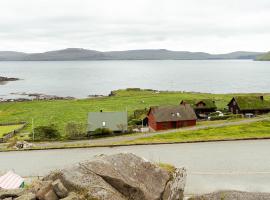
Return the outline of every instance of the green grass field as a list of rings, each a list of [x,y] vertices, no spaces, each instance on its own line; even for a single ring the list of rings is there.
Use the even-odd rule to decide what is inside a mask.
[[[226,127],[212,128],[205,129],[193,131],[186,131],[156,135],[151,137],[138,139],[131,141],[125,142],[125,144],[138,144],[159,143],[163,143],[186,142],[206,141],[225,140],[243,139],[254,138],[265,138],[270,137],[270,121],[268,120],[259,122],[255,122],[248,124],[229,126]]]
[[[181,99],[200,99],[211,98],[215,100],[218,108],[221,109],[225,108],[228,102],[233,95],[223,94],[213,94],[193,93],[171,92],[166,92],[156,93],[152,91],[143,90],[145,91],[118,90],[115,96],[89,99],[75,100],[40,101],[20,102],[0,103],[0,122],[10,122],[25,121],[29,124],[26,128],[26,131],[30,131],[32,118],[34,119],[35,126],[46,125],[52,123],[56,124],[62,135],[64,135],[64,128],[66,124],[71,121],[83,123],[87,123],[87,114],[91,111],[98,111],[102,109],[104,111],[117,111],[128,110],[130,115],[136,109],[146,108],[157,105],[178,105]],[[270,99],[269,94],[266,98]]]
[[[14,125],[0,126],[0,138],[3,137],[4,134],[11,132],[14,130],[18,129],[18,128],[22,127],[21,123],[20,125]]]

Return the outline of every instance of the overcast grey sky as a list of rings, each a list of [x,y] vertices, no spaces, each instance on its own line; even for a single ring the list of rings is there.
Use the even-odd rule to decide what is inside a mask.
[[[203,51],[213,53],[218,53],[242,50],[253,51],[270,51],[270,0],[0,0],[0,50],[12,50],[30,52],[39,52],[70,47],[78,47],[105,51],[112,50],[141,49],[149,49],[164,48],[174,50]]]

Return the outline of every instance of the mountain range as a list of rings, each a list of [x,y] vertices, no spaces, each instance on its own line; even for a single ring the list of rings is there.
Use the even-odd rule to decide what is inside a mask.
[[[50,51],[42,53],[27,53],[11,51],[0,51],[0,61],[60,61],[83,60],[198,60],[221,59],[254,59],[266,53],[260,52],[253,52],[239,51],[226,54],[212,54],[201,52],[176,51],[172,51],[164,49],[150,49],[138,50],[116,51],[108,51],[104,52],[100,51],[90,50],[79,48],[68,48],[64,49],[55,51]]]

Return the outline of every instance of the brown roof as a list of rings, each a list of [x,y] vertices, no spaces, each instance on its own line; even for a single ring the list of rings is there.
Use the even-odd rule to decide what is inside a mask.
[[[196,120],[197,118],[193,108],[189,105],[187,104],[185,105],[171,106],[167,106],[151,107],[148,114],[150,114],[151,111],[153,115],[154,115],[154,117],[157,122],[176,121],[177,121]]]

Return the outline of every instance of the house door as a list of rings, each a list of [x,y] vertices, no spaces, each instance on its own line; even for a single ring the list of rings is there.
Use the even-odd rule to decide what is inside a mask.
[[[172,122],[172,128],[177,128],[177,122]]]

